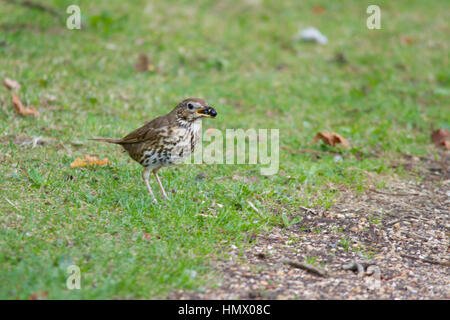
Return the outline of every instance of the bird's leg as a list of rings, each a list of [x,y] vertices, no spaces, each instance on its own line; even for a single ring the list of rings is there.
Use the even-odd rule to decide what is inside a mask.
[[[157,173],[157,171],[160,169],[158,168],[156,169],[154,169],[153,172],[154,175],[163,194],[164,197],[168,200],[170,200],[167,195],[164,189]]]
[[[150,170],[149,168],[145,168],[142,174],[142,177],[144,181],[147,188],[147,189],[153,198],[153,201],[157,202],[157,200],[154,195],[149,183]]]

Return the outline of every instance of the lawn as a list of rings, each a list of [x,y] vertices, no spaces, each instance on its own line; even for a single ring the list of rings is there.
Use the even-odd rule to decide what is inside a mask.
[[[18,81],[22,86],[18,93],[24,104],[36,106],[40,117],[20,117],[12,106],[11,93],[3,86],[0,90],[0,299],[27,299],[31,297],[58,299],[164,298],[173,290],[214,286],[219,276],[209,267],[212,260],[225,258],[229,246],[246,247],[252,234],[267,233],[275,226],[289,223],[298,216],[301,207],[328,209],[343,188],[365,191],[367,174],[382,176],[394,174],[407,175],[401,167],[393,168],[395,160],[405,155],[433,156],[434,148],[430,141],[431,126],[449,129],[450,109],[449,35],[450,6],[448,1],[378,1],[381,11],[381,30],[368,30],[366,7],[374,1],[200,1],[75,1],[81,7],[82,30],[67,30],[64,20],[46,12],[0,1],[0,81],[7,77]],[[274,128],[280,130],[280,170],[273,176],[259,175],[258,165],[183,165],[161,170],[160,177],[172,200],[153,203],[141,179],[141,168],[116,146],[88,141],[93,137],[121,137],[152,119],[168,112],[181,100],[188,97],[202,97],[217,109],[218,117],[204,121],[204,128]],[[328,37],[328,45],[301,42],[296,37],[299,30],[313,25]],[[312,142],[319,131],[337,132],[348,140],[350,149]],[[87,154],[109,159],[111,165],[72,169],[70,163]],[[66,285],[69,265],[78,265],[81,271],[81,290],[69,290]],[[150,57],[154,71],[139,72],[134,69],[140,53]],[[73,1],[42,1],[66,17],[66,9]],[[40,136],[44,142],[35,146],[19,143]],[[162,200],[155,181],[151,180],[156,196]]]

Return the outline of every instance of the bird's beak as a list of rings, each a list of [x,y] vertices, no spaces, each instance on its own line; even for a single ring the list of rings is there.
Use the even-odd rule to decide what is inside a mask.
[[[217,114],[216,110],[213,108],[209,106],[205,106],[207,107],[200,108],[194,112],[202,116],[206,117],[210,117],[215,118]]]

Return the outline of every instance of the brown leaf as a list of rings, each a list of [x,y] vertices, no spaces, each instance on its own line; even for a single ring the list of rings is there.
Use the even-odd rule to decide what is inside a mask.
[[[94,165],[105,165],[109,163],[109,159],[105,158],[102,160],[101,160],[94,156],[85,155],[85,160],[84,160],[80,158],[76,158],[71,164],[71,168],[91,166]]]
[[[405,44],[410,45],[414,43],[412,42],[414,42],[412,38],[408,36],[401,36],[401,41]]]
[[[106,158],[105,158],[102,160],[94,156],[92,157],[88,155],[85,155],[85,159],[86,159],[89,165],[105,165],[107,164],[109,160]]]
[[[143,232],[143,240],[150,240],[151,239],[151,235],[147,233]]]
[[[151,64],[150,58],[145,54],[140,53],[138,59],[138,63],[136,63],[134,67],[136,71],[140,72],[155,71],[155,67]]]
[[[347,58],[345,56],[342,52],[337,52],[339,53],[336,53],[333,59],[333,61],[334,61],[340,64],[347,64],[348,62]]]
[[[313,13],[316,14],[320,14],[324,12],[325,10],[323,6],[317,5],[313,7]]]
[[[325,143],[329,145],[334,146],[337,144],[341,143],[345,149],[349,147],[348,141],[340,135],[336,133],[332,132],[320,132],[318,133],[317,133],[314,139],[314,142],[316,142],[320,139],[321,140]]]
[[[38,116],[39,113],[38,112],[35,108],[31,106],[28,107],[24,107],[17,94],[13,93],[12,98],[13,105],[16,111],[23,116],[28,115]]]
[[[434,142],[436,146],[446,148],[444,149],[450,150],[450,133],[448,130],[444,129],[438,129],[434,131],[433,131],[431,135],[431,139],[433,143]]]
[[[48,294],[48,292],[46,291],[39,291],[37,292],[31,293],[29,297],[29,300],[42,300],[47,298]]]
[[[87,163],[83,160],[81,158],[77,158],[70,164],[71,168],[72,168],[81,167],[79,166],[83,167],[87,166]]]
[[[16,81],[12,79],[8,78],[5,78],[3,81],[4,86],[9,90],[13,89],[16,90],[20,89],[20,84]]]

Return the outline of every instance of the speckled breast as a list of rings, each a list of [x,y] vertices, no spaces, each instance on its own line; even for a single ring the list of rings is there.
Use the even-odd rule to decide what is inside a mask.
[[[145,167],[155,168],[180,163],[193,152],[200,138],[201,129],[201,125],[193,125],[186,128],[182,127],[174,128],[166,135],[161,135],[161,138],[158,143],[149,148],[142,153],[142,156],[139,162]]]

